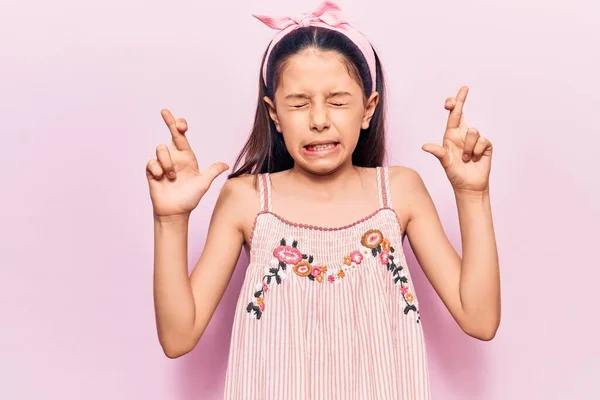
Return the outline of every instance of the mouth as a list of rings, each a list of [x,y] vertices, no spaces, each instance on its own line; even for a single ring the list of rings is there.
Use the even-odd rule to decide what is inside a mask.
[[[303,147],[307,153],[315,154],[320,153],[327,153],[331,151],[332,150],[336,149],[340,142],[336,142],[330,141],[328,142],[317,142],[311,143]]]

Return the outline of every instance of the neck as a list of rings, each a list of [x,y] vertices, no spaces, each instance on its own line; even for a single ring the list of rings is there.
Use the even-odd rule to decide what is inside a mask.
[[[305,186],[310,187],[315,196],[323,198],[334,198],[336,194],[343,193],[350,187],[354,186],[361,178],[360,169],[350,162],[342,165],[335,170],[329,171],[325,174],[319,174],[308,170],[296,165],[288,172],[297,186]]]

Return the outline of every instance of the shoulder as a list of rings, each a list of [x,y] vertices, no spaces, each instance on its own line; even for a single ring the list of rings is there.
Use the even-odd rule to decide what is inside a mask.
[[[254,217],[259,210],[260,205],[257,182],[257,176],[249,174],[227,179],[221,188],[215,208],[214,215],[215,220],[223,221],[227,221],[237,228],[246,238],[251,229]]]
[[[417,193],[421,191],[426,190],[425,185],[419,173],[414,169],[404,166],[390,166],[388,169],[388,174],[390,186],[393,195],[396,191],[404,193],[408,192],[413,193]]]
[[[392,200],[392,204],[396,212],[403,217],[406,226],[415,216],[431,210],[432,201],[428,191],[423,180],[418,172],[411,168],[403,166],[394,166],[388,168],[389,183]]]
[[[226,209],[233,214],[243,218],[250,212],[255,212],[259,202],[258,198],[257,181],[256,175],[244,175],[227,179],[221,188],[218,200],[218,205]]]
[[[243,175],[233,178],[229,178],[224,184],[221,190],[222,196],[239,196],[250,195],[257,191],[257,176],[248,174],[247,175]]]

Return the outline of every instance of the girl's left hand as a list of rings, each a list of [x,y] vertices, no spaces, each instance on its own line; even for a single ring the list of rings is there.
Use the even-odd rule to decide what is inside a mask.
[[[481,136],[476,128],[469,128],[466,123],[463,112],[463,108],[468,92],[468,87],[462,87],[455,98],[447,98],[445,108],[450,111],[446,129],[443,139],[442,146],[432,143],[426,144],[421,148],[439,159],[455,191],[483,192],[489,188],[489,178],[491,167],[492,145],[489,140]]]

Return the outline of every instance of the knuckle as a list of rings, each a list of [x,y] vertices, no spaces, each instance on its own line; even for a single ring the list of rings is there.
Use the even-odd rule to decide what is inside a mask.
[[[153,176],[158,177],[162,176],[163,172],[163,170],[158,160],[153,159],[149,161],[147,165],[146,170],[150,172]]]

